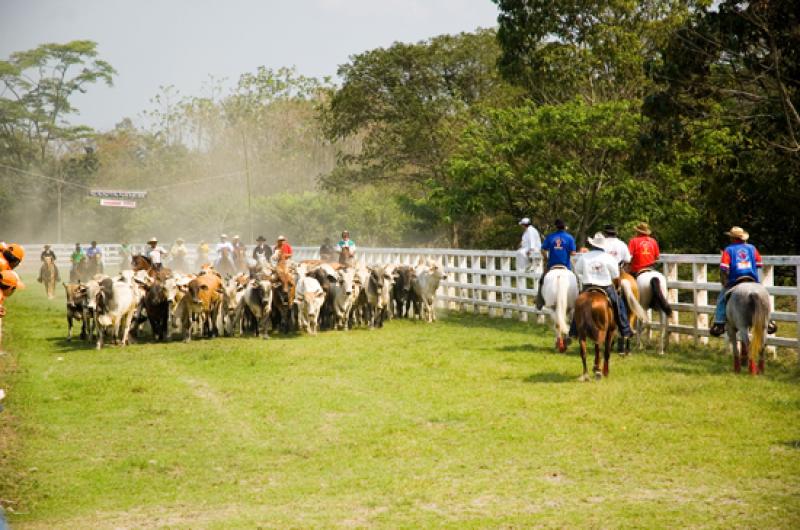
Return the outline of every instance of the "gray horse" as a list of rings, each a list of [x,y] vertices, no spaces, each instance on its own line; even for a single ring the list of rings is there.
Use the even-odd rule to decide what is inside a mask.
[[[728,325],[727,334],[733,350],[735,372],[740,372],[741,365],[749,362],[749,369],[751,374],[764,373],[764,352],[765,340],[770,312],[770,305],[768,292],[762,284],[754,282],[747,282],[736,285],[729,291],[726,312]],[[742,343],[740,353],[736,338]],[[752,327],[752,341],[748,334]],[[759,361],[756,367],[756,357]]]

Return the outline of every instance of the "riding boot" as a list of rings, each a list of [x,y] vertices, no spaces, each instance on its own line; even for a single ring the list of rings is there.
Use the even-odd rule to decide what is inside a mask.
[[[576,322],[574,318],[571,321],[569,330],[568,335],[568,337],[575,338],[578,336],[577,331]]]

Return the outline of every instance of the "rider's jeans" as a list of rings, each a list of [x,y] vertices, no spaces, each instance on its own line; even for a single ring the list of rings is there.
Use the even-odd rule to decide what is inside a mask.
[[[727,299],[725,296],[729,288],[726,287],[721,289],[718,297],[717,302],[714,318],[714,323],[723,324],[726,322],[726,313]]]

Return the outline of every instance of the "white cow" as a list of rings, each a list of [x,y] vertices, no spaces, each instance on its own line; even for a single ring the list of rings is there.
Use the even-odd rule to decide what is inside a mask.
[[[429,260],[424,264],[420,263],[415,270],[416,277],[412,280],[412,287],[415,296],[422,309],[416,313],[422,318],[432,323],[436,318],[434,307],[435,295],[441,281],[448,279],[444,273],[442,264],[436,261]]]
[[[99,290],[96,296],[96,319],[98,326],[98,336],[97,349],[102,349],[104,342],[104,337],[106,330],[110,331],[113,342],[117,343],[121,336],[121,342],[123,346],[129,343],[130,326],[139,302],[138,288],[127,281],[115,281],[110,278],[105,278],[99,282]]]
[[[343,268],[338,271],[336,284],[332,286],[334,321],[337,329],[348,329],[348,322],[350,314],[357,292],[355,289],[356,277],[356,270],[349,267]]]
[[[319,313],[325,298],[325,294],[323,289],[319,282],[314,278],[307,276],[302,276],[299,279],[296,289],[296,302],[299,307],[298,315],[300,327],[305,329],[310,334],[316,334],[319,326]]]

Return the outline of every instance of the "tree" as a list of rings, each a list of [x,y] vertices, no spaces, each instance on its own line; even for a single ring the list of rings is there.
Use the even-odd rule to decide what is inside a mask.
[[[441,36],[415,44],[397,43],[386,49],[380,48],[354,56],[350,62],[338,69],[344,83],[324,108],[323,121],[329,139],[357,138],[361,140],[360,151],[340,154],[335,169],[322,179],[327,189],[346,190],[357,184],[399,184],[403,186],[406,205],[434,220],[434,225],[450,225],[452,243],[458,245],[458,220],[441,217],[426,200],[432,183],[444,184],[448,177],[446,166],[459,134],[470,114],[483,105],[502,105],[514,98],[516,93],[500,79],[494,66],[499,52],[492,30]]]
[[[571,100],[577,95],[589,102],[639,98],[650,84],[645,66],[656,59],[657,51],[674,28],[681,24],[693,6],[710,4],[708,0],[580,0],[566,2],[560,0],[494,0],[500,11],[497,36],[502,52],[497,63],[505,78],[524,87],[531,98],[538,103],[549,104]]]
[[[663,47],[660,67],[653,71],[658,84],[645,100],[644,112],[652,119],[647,138],[655,159],[669,165],[688,158],[705,158],[709,163],[695,165],[689,169],[702,171],[703,181],[699,204],[704,210],[707,229],[704,249],[714,248],[723,241],[721,232],[733,224],[746,226],[767,252],[797,252],[800,239],[800,226],[793,198],[800,196],[800,114],[800,22],[794,2],[779,0],[746,2],[738,0],[725,0],[713,8],[699,11],[677,30]],[[726,137],[723,142],[713,142],[710,150],[706,139],[724,132]]]
[[[40,164],[45,162],[48,147],[55,141],[66,141],[85,137],[92,131],[88,127],[70,125],[65,118],[77,111],[69,99],[77,92],[85,92],[88,86],[99,81],[111,86],[116,72],[110,64],[97,58],[96,42],[84,40],[77,40],[62,44],[43,44],[31,50],[12,53],[9,60],[0,62],[0,80],[2,87],[0,94],[0,141],[20,163],[25,162],[26,150],[20,143],[36,146],[36,155]]]
[[[659,174],[655,179],[633,168],[633,160],[639,137],[640,119],[636,102],[619,101],[589,105],[577,99],[569,103],[539,106],[532,104],[515,108],[494,110],[472,124],[464,133],[459,148],[450,165],[453,186],[437,188],[435,198],[456,215],[480,216],[489,211],[505,222],[529,215],[539,227],[551,226],[555,217],[565,218],[575,232],[580,244],[594,230],[607,222],[632,223],[637,219],[655,217],[657,211],[670,206],[668,188]]]

